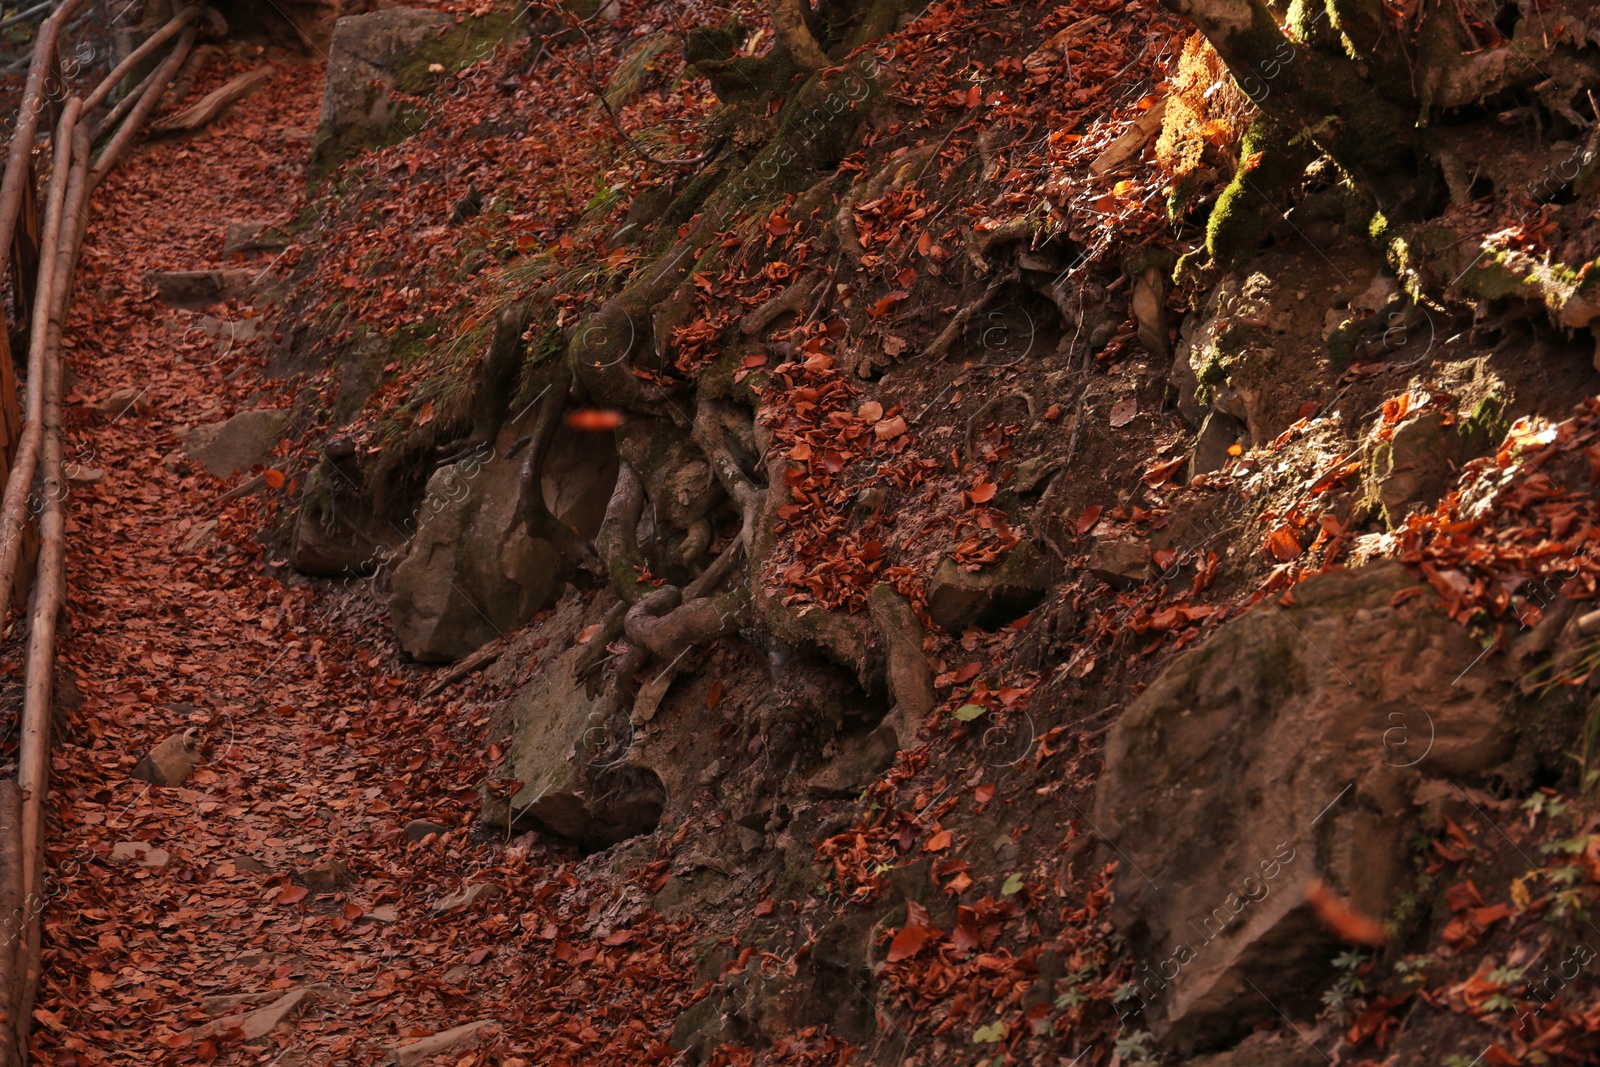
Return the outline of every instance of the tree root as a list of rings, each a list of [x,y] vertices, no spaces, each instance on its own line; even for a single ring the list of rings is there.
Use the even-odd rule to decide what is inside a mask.
[[[994,277],[978,298],[956,312],[949,323],[924,352],[925,357],[932,359],[943,358],[973,316],[988,306],[1004,285],[1016,282],[1021,276],[1020,269],[1015,267],[1008,273]]]
[[[616,482],[596,539],[596,550],[612,588],[629,605],[638,604],[646,594],[646,588],[638,582],[634,568],[644,564],[637,538],[637,528],[643,512],[644,498],[643,486],[630,464],[625,461],[620,463]]]

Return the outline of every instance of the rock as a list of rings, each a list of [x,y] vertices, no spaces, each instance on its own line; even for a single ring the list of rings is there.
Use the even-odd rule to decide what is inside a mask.
[[[387,132],[400,116],[400,107],[391,95],[399,69],[408,63],[430,37],[434,37],[451,22],[443,13],[395,6],[374,13],[341,17],[334,25],[328,52],[327,71],[318,136],[320,141],[357,139]]]
[[[519,628],[555,598],[565,581],[565,568],[557,551],[547,540],[528,536],[520,507],[520,467],[514,460],[496,459],[484,462],[471,457],[438,469],[430,478],[411,549],[393,573],[390,613],[396,635],[407,653],[422,662],[448,662],[465,656],[492,640]]]
[[[1231,457],[1229,450],[1234,445],[1243,445],[1247,432],[1246,427],[1236,419],[1219,411],[1211,411],[1206,414],[1195,440],[1188,473],[1191,480],[1195,475],[1211,473],[1222,469]]]
[[[1148,579],[1153,550],[1147,541],[1135,539],[1101,538],[1096,541],[1090,553],[1089,570],[1097,577],[1116,587],[1126,587],[1138,584]]]
[[[146,867],[163,868],[170,862],[170,854],[165,850],[151,846],[145,842],[136,842],[127,841],[115,843],[108,859],[114,864],[133,863]]]
[[[1462,782],[1499,767],[1512,736],[1508,690],[1486,666],[1464,673],[1482,654],[1477,641],[1443,614],[1430,587],[1419,586],[1399,564],[1384,563],[1315,577],[1295,587],[1292,607],[1264,601],[1173,662],[1115,724],[1108,736],[1095,820],[1123,858],[1116,885],[1113,919],[1147,967],[1135,975],[1145,1020],[1157,1037],[1184,1050],[1243,1037],[1255,1023],[1277,1017],[1247,982],[1287,991],[1277,1007],[1291,1014],[1316,1009],[1315,993],[1327,985],[1334,944],[1305,901],[1318,878],[1360,915],[1385,917],[1411,880],[1408,840],[1418,827],[1417,805],[1428,781]],[[1424,591],[1393,607],[1396,592]]]
[[[467,907],[479,900],[488,900],[498,898],[504,892],[499,885],[487,882],[471,883],[456,893],[440,899],[431,906],[433,913],[438,914]]]
[[[271,1003],[242,1015],[229,1016],[207,1025],[205,1029],[212,1033],[222,1033],[236,1029],[242,1032],[244,1041],[255,1040],[266,1036],[284,1022],[296,1011],[317,997],[322,988],[318,986],[304,986],[290,991]]]
[[[241,300],[250,298],[260,283],[262,271],[243,269],[223,269],[192,271],[158,271],[145,274],[146,282],[155,288],[160,299],[171,307],[190,310],[199,310],[227,300]]]
[[[148,406],[143,400],[145,390],[129,388],[123,388],[114,391],[94,404],[94,411],[104,419],[116,419],[127,413],[144,409]]]
[[[958,634],[974,626],[996,629],[1028,613],[1042,600],[1049,585],[1049,564],[1032,544],[1024,542],[1017,545],[1000,565],[981,571],[966,571],[953,560],[947,558],[939,565],[928,588],[928,612],[934,622],[949,633]]]
[[[215,477],[226,478],[264,462],[280,439],[289,419],[287,413],[273,409],[257,409],[239,413],[224,422],[195,428],[189,431],[184,441],[185,451]]]
[[[436,1033],[409,1044],[393,1046],[388,1050],[388,1061],[400,1067],[411,1067],[424,1063],[437,1054],[477,1040],[480,1033],[497,1029],[499,1025],[495,1020],[481,1020]]]
[[[337,439],[324,448],[324,459],[308,474],[294,526],[294,541],[289,554],[290,564],[304,573],[330,577],[356,573],[368,578],[403,554],[404,528],[383,522],[376,517],[364,491],[361,467],[344,448],[349,441]]]
[[[443,835],[449,831],[449,827],[439,823],[424,819],[414,819],[407,823],[404,829],[407,843],[421,840],[431,834]]]
[[[523,784],[511,797],[486,793],[480,818],[485,827],[501,833],[511,830],[541,830],[594,850],[655,829],[667,803],[667,788],[657,770],[640,762],[644,757],[634,750],[636,738],[626,720],[614,723],[606,717],[609,707],[604,693],[591,694],[576,674],[589,649],[578,644],[541,666],[538,676],[515,691],[505,707],[512,739],[506,749],[502,775]],[[585,607],[579,594],[565,598],[545,626],[552,632],[574,633],[602,618],[598,608]],[[695,768],[679,764],[669,770],[684,775],[693,775]],[[602,756],[609,756],[592,768],[589,763]]]
[[[194,555],[214,542],[218,520],[210,519],[196,524],[187,531],[175,546],[176,555]]]
[[[220,339],[227,344],[219,347],[225,352],[235,343],[242,344],[253,340],[262,335],[265,328],[265,318],[255,317],[236,320],[223,320],[210,316],[203,316],[198,323],[200,330],[208,336]]]
[[[290,242],[286,234],[269,221],[232,221],[228,226],[223,247],[223,256],[266,251],[278,251],[288,246]]]
[[[65,474],[69,483],[76,486],[88,486],[97,484],[104,479],[106,473],[104,469],[86,467],[75,463],[67,463],[65,467]]]
[[[809,793],[822,798],[854,798],[874,782],[892,763],[901,745],[892,728],[880,728],[869,733],[841,739],[841,753],[811,776],[806,783]]]
[[[1233,1049],[1190,1061],[1189,1067],[1325,1067],[1326,1059],[1312,1042],[1313,1038],[1292,1034],[1264,1032],[1253,1034]]]
[[[343,861],[331,859],[298,871],[292,876],[294,881],[316,891],[331,891],[347,885],[352,881],[352,871]]]
[[[198,746],[192,730],[170,735],[159,744],[136,765],[131,777],[161,786],[173,787],[183,785],[199,762]]]
[[[1453,426],[1443,426],[1438,412],[1426,410],[1394,427],[1392,438],[1386,442],[1372,441],[1367,466],[1367,503],[1376,508],[1391,530],[1402,525],[1408,512],[1421,507],[1431,508],[1454,483],[1457,465],[1462,457],[1462,439]]]

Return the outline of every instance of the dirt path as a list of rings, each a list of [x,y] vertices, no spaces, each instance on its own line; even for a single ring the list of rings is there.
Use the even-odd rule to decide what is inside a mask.
[[[232,484],[190,468],[179,432],[256,407],[291,407],[287,384],[260,375],[261,343],[217,354],[196,313],[163,306],[143,279],[148,270],[220,267],[230,220],[293,221],[303,209],[304,169],[321,97],[321,69],[279,61],[274,83],[196,139],[145,145],[103,188],[94,206],[69,334],[69,467],[105,471],[98,483],[74,485],[69,506],[69,622],[60,655],[85,698],[63,721],[54,767],[44,968],[33,1041],[38,1063],[375,1062],[395,1043],[475,1020],[495,1019],[482,1046],[457,1048],[446,1062],[548,1063],[550,1053],[641,1063],[663,1062],[665,1021],[687,1004],[683,938],[643,911],[639,892],[595,886],[536,849],[477,846],[467,838],[483,767],[482,705],[417,698],[427,675],[402,666],[364,588],[280,582],[254,539],[294,489],[218,502]],[[182,788],[157,788],[130,777],[140,757],[167,736],[192,728],[205,743],[204,760]],[[310,986],[282,1026],[257,1037],[244,1012]],[[503,891],[439,915],[433,906],[467,883],[492,880]],[[138,406],[114,420],[95,415],[91,403],[125,387],[140,391]],[[440,820],[455,832],[408,846],[402,827],[420,815]],[[147,846],[146,864],[112,860],[115,845]],[[232,73],[214,68],[193,89],[199,95]],[[330,863],[328,882],[295,874]]]

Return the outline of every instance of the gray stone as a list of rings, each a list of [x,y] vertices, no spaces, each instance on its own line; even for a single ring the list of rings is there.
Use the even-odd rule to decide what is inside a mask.
[[[404,829],[407,842],[413,842],[421,840],[431,834],[443,835],[449,831],[449,827],[439,823],[424,819],[414,819],[407,823]]]
[[[302,498],[295,517],[294,538],[289,555],[290,564],[304,573],[330,577],[353,573],[372,577],[386,564],[403,556],[404,529],[377,520],[362,488],[363,482],[359,463],[330,444],[324,450],[324,458],[306,477]]]
[[[108,859],[114,864],[133,863],[145,867],[161,868],[167,866],[170,861],[170,855],[166,850],[152,846],[145,842],[136,842],[127,841],[115,843]]]
[[[467,1043],[479,1041],[479,1033],[486,1031],[493,1032],[500,1025],[493,1020],[481,1020],[439,1032],[408,1044],[392,1046],[387,1053],[388,1061],[400,1067],[415,1067],[427,1062],[434,1056]]]
[[[1455,481],[1455,467],[1461,456],[1462,438],[1454,427],[1442,425],[1438,412],[1426,410],[1394,427],[1392,437],[1386,442],[1373,442],[1367,467],[1367,498],[1392,529],[1401,525],[1409,511],[1419,508],[1431,508]]]
[[[289,420],[287,413],[272,409],[258,409],[239,413],[224,422],[190,429],[184,441],[184,447],[188,454],[207,469],[214,477],[226,478],[264,462],[278,443]]]
[[[132,777],[157,785],[171,787],[182,785],[188,778],[199,761],[198,746],[191,731],[173,734],[166,738],[139,762],[132,773]]]
[[[592,848],[602,848],[655,828],[667,803],[667,788],[655,768],[643,764],[632,729],[625,719],[613,723],[604,692],[591,696],[577,673],[590,649],[577,644],[558,657],[542,665],[537,678],[519,688],[506,705],[512,739],[506,749],[502,775],[522,784],[512,795],[485,792],[480,818],[485,828],[502,833],[511,830],[540,830]],[[552,619],[543,624],[551,632],[575,633],[602,617],[604,607],[585,609],[576,593],[561,601]],[[695,768],[674,764],[672,771],[691,775]]]
[[[224,256],[266,251],[278,251],[290,244],[288,236],[270,222],[257,220],[230,222],[226,233],[223,249]]]
[[[1424,783],[1467,781],[1500,765],[1511,739],[1509,690],[1486,665],[1466,673],[1483,652],[1476,641],[1442,612],[1431,587],[1421,587],[1396,563],[1317,576],[1295,587],[1292,607],[1265,601],[1172,662],[1109,732],[1095,821],[1123,856],[1112,917],[1148,968],[1135,974],[1145,1020],[1159,1038],[1182,1049],[1236,1039],[1275,1013],[1247,984],[1271,981],[1288,1013],[1315,1008],[1315,992],[1326,987],[1334,944],[1306,900],[1317,880],[1362,916],[1387,916],[1411,877],[1407,840],[1417,829]],[[1393,607],[1396,592],[1423,591]]]
[[[348,135],[388,130],[400,115],[399,107],[391,95],[397,70],[431,37],[450,24],[449,17],[443,13],[396,6],[374,13],[341,17],[334,25],[330,44],[320,124],[319,136],[344,137]]]
[[[941,561],[928,588],[928,614],[934,622],[949,633],[958,634],[974,626],[998,628],[1027,613],[1041,601],[1049,584],[1049,568],[1046,560],[1031,544],[1024,542],[1017,545],[1001,564],[977,572],[965,570],[952,559]]]
[[[146,274],[146,281],[155,288],[160,299],[169,306],[190,310],[199,310],[227,300],[248,299],[259,287],[262,272],[248,269],[223,269],[192,271],[157,271]]]
[[[1095,576],[1115,586],[1124,587],[1140,583],[1148,579],[1153,550],[1148,542],[1139,539],[1103,538],[1096,541],[1090,552],[1089,569]]]
[[[498,884],[486,882],[478,882],[464,887],[460,890],[436,901],[431,909],[434,913],[439,914],[467,907],[480,900],[489,900],[499,897],[503,891]]]
[[[1243,445],[1247,430],[1237,419],[1218,411],[1212,411],[1207,413],[1196,437],[1189,469],[1189,477],[1215,472],[1223,468],[1231,457],[1229,449],[1236,444]]]
[[[556,549],[546,539],[529,537],[522,519],[519,463],[498,458],[485,462],[471,457],[438,469],[429,480],[411,549],[395,570],[390,601],[391,620],[403,649],[420,662],[447,662],[466,656],[491,640],[519,628],[555,598],[564,584],[565,569]]]
[[[114,391],[96,403],[93,408],[99,416],[108,419],[114,419],[144,406],[144,390],[129,388],[123,388]]]

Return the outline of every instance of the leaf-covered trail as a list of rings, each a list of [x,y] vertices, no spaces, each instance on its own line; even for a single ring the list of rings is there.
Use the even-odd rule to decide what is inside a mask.
[[[97,484],[74,484],[68,507],[68,620],[59,654],[86,699],[60,720],[53,766],[43,977],[33,1031],[37,1062],[51,1064],[234,1062],[368,1063],[410,1037],[481,1019],[496,1020],[481,1047],[456,1049],[449,1062],[548,1062],[552,1054],[630,1063],[664,1062],[667,1021],[690,999],[683,937],[646,910],[638,887],[590,885],[568,862],[524,848],[497,849],[467,840],[483,765],[482,704],[418,697],[427,675],[402,666],[372,612],[346,610],[370,590],[280,583],[253,536],[272,520],[273,494],[220,499],[247,474],[223,482],[187,465],[180,431],[256,407],[292,408],[288,383],[262,374],[264,342],[228,348],[220,357],[197,312],[173,310],[157,300],[145,272],[221,267],[228,222],[261,219],[288,225],[304,210],[305,166],[322,93],[319,67],[279,60],[272,84],[195,138],[144,144],[96,195],[69,330],[68,467],[105,470]],[[192,727],[203,746],[200,765],[182,788],[159,788],[130,777],[140,757],[165,738]],[[251,1041],[244,1012],[311,985],[286,1024]],[[471,881],[492,881],[505,892],[438,915],[433,905]],[[92,403],[124,387],[141,392],[136,407],[113,419],[96,415]],[[401,828],[422,815],[450,825],[451,834],[408,845]],[[113,861],[113,847],[129,841],[151,849],[145,863]],[[188,96],[190,102],[234,72],[208,68]],[[331,885],[293,875],[330,862]],[[248,309],[230,304],[221,318],[243,319]]]

